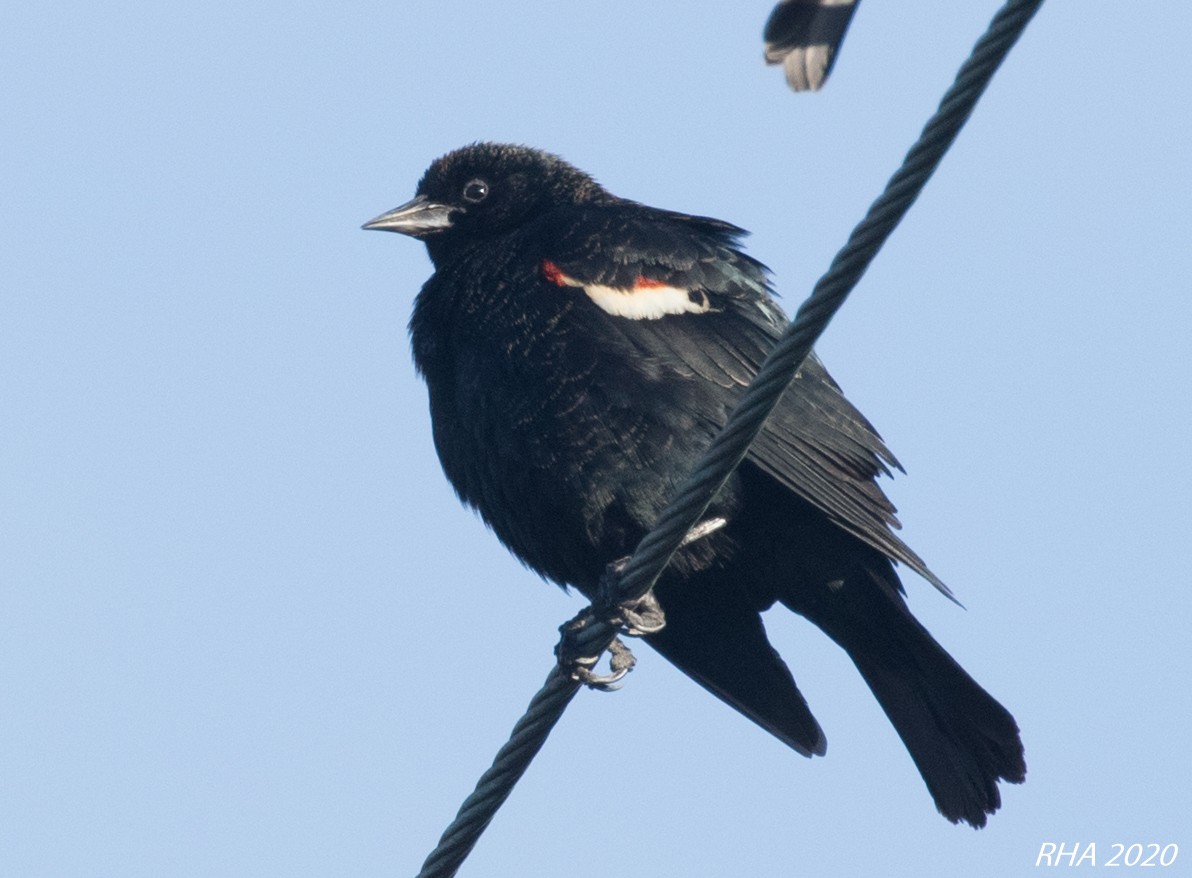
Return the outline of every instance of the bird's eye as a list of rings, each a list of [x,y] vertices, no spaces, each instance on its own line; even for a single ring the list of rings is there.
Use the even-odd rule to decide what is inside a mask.
[[[485,199],[489,193],[489,186],[485,181],[478,179],[474,179],[465,184],[462,194],[465,200],[472,203],[477,203]]]

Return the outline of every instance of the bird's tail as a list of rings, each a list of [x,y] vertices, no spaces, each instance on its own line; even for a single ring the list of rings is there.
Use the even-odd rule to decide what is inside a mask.
[[[911,666],[862,651],[852,650],[851,657],[909,751],[941,813],[953,822],[963,820],[976,827],[984,826],[987,816],[1000,808],[999,779],[1018,784],[1025,779],[1025,762],[1018,728],[1011,714],[981,687],[923,630],[921,642],[905,656]]]
[[[900,596],[883,589],[868,593],[873,600],[890,602],[880,616],[880,626],[835,625],[832,618],[812,619],[845,648],[904,743],[923,778],[940,812],[953,823],[961,820],[980,828],[1001,805],[998,781],[1021,783],[1027,772],[1019,730],[1012,715],[967,674],[912,615]]]

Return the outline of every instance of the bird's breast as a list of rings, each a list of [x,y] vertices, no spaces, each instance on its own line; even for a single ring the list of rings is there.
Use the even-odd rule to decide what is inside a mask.
[[[463,500],[477,509],[506,545],[532,568],[553,580],[586,588],[609,562],[631,552],[709,441],[710,432],[697,407],[686,406],[677,383],[686,380],[657,363],[634,355],[633,347],[608,315],[576,290],[561,290],[535,272],[527,272],[520,283],[493,283],[470,299],[455,291],[451,310],[420,298],[411,327],[415,360],[427,383],[435,442],[445,473]]]

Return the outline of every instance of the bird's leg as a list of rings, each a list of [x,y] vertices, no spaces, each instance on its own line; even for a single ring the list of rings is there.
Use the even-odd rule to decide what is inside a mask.
[[[583,655],[583,649],[579,644],[579,632],[598,620],[623,628],[627,634],[639,636],[661,630],[665,622],[661,610],[651,592],[643,599],[626,602],[618,602],[620,577],[630,558],[624,557],[607,565],[603,573],[592,604],[560,628],[561,638],[555,650],[559,664],[570,671],[571,677],[589,687],[603,691],[612,691],[620,687],[616,684],[634,667],[636,661],[632,653],[619,638],[614,638],[608,648],[610,655],[610,674],[596,674],[593,670],[601,656]]]
[[[620,687],[616,684],[634,667],[636,661],[630,649],[618,638],[614,638],[609,646],[611,674],[595,674],[593,669],[601,656],[584,656],[578,645],[578,633],[598,619],[619,627],[629,636],[647,636],[661,631],[666,625],[665,615],[652,590],[639,598],[624,600],[619,599],[621,575],[631,559],[627,556],[608,564],[601,578],[593,604],[560,627],[561,639],[555,650],[559,664],[570,671],[572,678],[591,688],[610,692]],[[688,532],[680,546],[685,546],[718,530],[726,524],[725,518],[715,517],[699,523]]]
[[[662,630],[666,623],[664,613],[652,590],[637,599],[622,600],[618,599],[620,578],[630,558],[626,557],[613,562],[607,566],[602,576],[596,601],[596,606],[610,608],[609,621],[622,626],[629,636],[646,636]],[[714,517],[700,522],[690,529],[681,543],[680,548],[702,539],[725,526],[727,520],[722,517]]]
[[[704,520],[698,523],[688,531],[680,545],[680,547],[686,546],[707,536],[725,526],[728,520],[723,517],[718,516]]]

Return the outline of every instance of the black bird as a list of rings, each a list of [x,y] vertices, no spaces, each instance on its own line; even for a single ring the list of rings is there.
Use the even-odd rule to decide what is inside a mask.
[[[551,154],[519,146],[479,143],[442,156],[426,171],[412,200],[364,226],[423,239],[436,270],[417,296],[410,324],[414,362],[428,385],[434,444],[454,490],[528,567],[551,580],[593,596],[605,566],[631,553],[700,456],[785,326],[762,264],[739,250],[743,230],[720,220],[657,209],[616,197],[583,172]],[[778,602],[809,619],[847,651],[906,745],[943,816],[980,827],[1001,804],[997,781],[1022,782],[1026,772],[1014,718],[964,671],[911,615],[893,562],[903,563],[947,593],[945,587],[895,534],[895,510],[874,479],[899,464],[866,419],[851,405],[814,355],[805,364],[750,452],[707,514],[727,524],[683,548],[655,590],[668,624],[645,641],[699,683],[803,755],[824,754],[826,739],[784,662],[768,642],[759,613]]]
[[[826,80],[833,66],[837,49],[844,37],[854,12],[860,0],[782,0],[773,10],[764,28],[765,58],[768,64],[783,64],[788,83],[794,91],[818,90]]]

